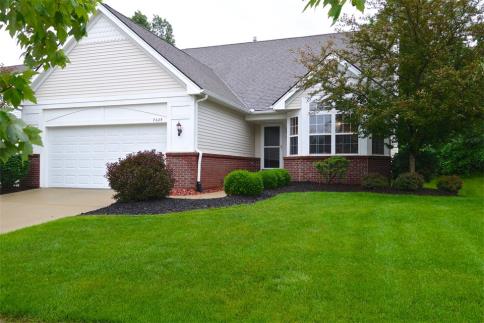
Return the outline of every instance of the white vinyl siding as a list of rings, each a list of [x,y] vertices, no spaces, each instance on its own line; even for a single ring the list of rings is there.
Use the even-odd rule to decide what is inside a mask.
[[[302,100],[304,96],[304,93],[302,92],[297,92],[293,97],[289,99],[289,100],[286,104],[286,109],[300,109],[301,107]]]
[[[68,54],[70,62],[64,69],[56,69],[40,87],[37,91],[37,96],[39,100],[71,99],[91,97],[120,96],[156,93],[171,93],[184,91],[184,87],[154,60],[105,17],[101,16],[88,32],[88,36],[80,41]]]
[[[199,104],[198,115],[198,148],[205,153],[211,153],[231,155],[236,156],[253,157],[255,152],[254,149],[254,127],[247,122],[242,114],[239,114],[219,105],[205,102]]]

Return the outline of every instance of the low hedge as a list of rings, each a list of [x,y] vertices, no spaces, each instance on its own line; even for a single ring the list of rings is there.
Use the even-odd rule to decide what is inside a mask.
[[[362,178],[362,182],[361,184],[364,188],[369,189],[374,189],[385,188],[389,187],[389,179],[386,177],[378,173],[370,173],[368,174]]]
[[[27,160],[23,161],[20,155],[14,155],[8,159],[5,163],[0,162],[0,187],[4,189],[10,189],[14,187],[19,181],[27,175],[29,168],[30,162]]]
[[[232,195],[255,196],[260,195],[263,191],[264,187],[263,180],[261,174],[259,173],[250,172],[246,170],[235,170],[226,175],[224,179],[224,190],[227,195]]]
[[[440,191],[448,192],[453,193],[458,193],[460,189],[461,189],[463,185],[463,181],[462,180],[459,176],[453,175],[451,176],[442,176],[437,179],[437,189]]]
[[[259,171],[260,176],[261,175],[265,189],[272,189],[288,185],[290,182],[291,178],[289,172],[285,169],[265,169],[267,170],[263,170]]]
[[[392,186],[397,189],[407,191],[416,191],[422,189],[424,183],[424,179],[423,176],[417,173],[412,173],[408,172],[410,173],[404,173],[399,175],[394,181]]]

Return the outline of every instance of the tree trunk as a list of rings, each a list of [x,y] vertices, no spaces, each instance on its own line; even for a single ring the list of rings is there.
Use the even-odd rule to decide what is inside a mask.
[[[412,153],[410,153],[409,156],[409,169],[410,173],[415,173],[416,169],[415,168],[415,155]]]

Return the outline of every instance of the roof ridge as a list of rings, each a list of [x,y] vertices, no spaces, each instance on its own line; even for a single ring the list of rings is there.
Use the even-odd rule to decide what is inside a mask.
[[[317,34],[303,36],[289,37],[262,40],[232,43],[226,44],[212,45],[196,47],[183,48],[182,51],[189,50],[207,48],[217,47],[230,46],[236,45],[251,44],[255,44],[259,43],[277,41],[293,39],[306,38],[312,37],[323,36],[335,35],[351,33],[352,32],[333,32],[329,33]]]

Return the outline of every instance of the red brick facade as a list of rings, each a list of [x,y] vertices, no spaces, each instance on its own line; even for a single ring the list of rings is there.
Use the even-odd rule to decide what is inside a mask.
[[[231,171],[237,169],[246,169],[251,171],[255,171],[259,170],[260,164],[259,158],[242,157],[225,155],[211,154],[203,154],[202,163],[201,183],[203,189],[222,188],[224,176]],[[167,166],[172,170],[175,181],[174,189],[191,189],[196,188],[198,158],[198,153],[166,153]]]
[[[374,173],[376,172],[386,176],[390,176],[391,166],[390,161],[390,157],[382,156],[348,156],[347,159],[350,160],[350,164],[348,172],[345,179],[342,180],[341,183],[348,184],[360,184],[362,177],[369,173]],[[314,166],[314,162],[322,160],[329,157],[311,156],[295,156],[293,157],[284,157],[284,166],[290,173],[293,181],[299,181],[322,182],[323,179]]]
[[[39,188],[40,186],[40,157],[37,153],[33,155],[29,156],[30,165],[28,174],[20,181],[20,189],[30,189]]]

